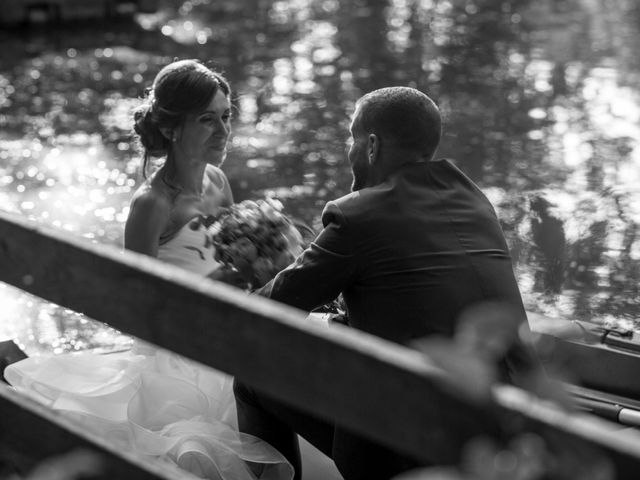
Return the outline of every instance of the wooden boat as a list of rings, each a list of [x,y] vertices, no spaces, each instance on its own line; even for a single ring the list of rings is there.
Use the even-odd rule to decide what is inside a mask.
[[[456,381],[419,352],[340,325],[326,329],[306,323],[306,313],[260,297],[253,297],[216,282],[204,282],[192,274],[135,253],[97,245],[10,214],[0,212],[0,280],[106,323],[117,329],[238,377],[274,397],[323,417],[428,464],[452,464],[471,439],[481,439],[498,428],[513,438],[538,438],[549,451],[573,459],[571,467],[593,466],[593,459],[603,463],[618,480],[636,479],[640,463],[640,432],[583,413],[570,411],[529,391],[505,384],[494,384],[482,401],[460,395]],[[59,413],[46,408],[10,388],[0,384],[0,453],[25,466],[84,447],[104,458],[102,475],[95,478],[177,479],[185,476],[165,463],[120,450]],[[391,408],[401,395],[404,408]],[[616,366],[620,359],[616,355],[611,362]],[[559,352],[573,342],[553,350]]]
[[[585,410],[602,417],[628,426],[640,426],[640,338],[632,331],[604,327],[598,324],[587,322],[568,322],[564,320],[543,318],[539,315],[529,314],[531,324],[535,334],[538,353],[550,375],[562,379],[580,407]]]

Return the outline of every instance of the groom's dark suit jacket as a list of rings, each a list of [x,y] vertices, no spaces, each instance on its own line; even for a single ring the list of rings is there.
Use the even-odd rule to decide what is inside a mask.
[[[521,320],[526,319],[505,239],[492,205],[476,185],[447,159],[404,165],[382,184],[355,192],[327,204],[322,215],[323,231],[295,263],[280,273],[260,293],[271,298],[305,310],[311,310],[333,299],[342,292],[348,310],[349,322],[355,328],[401,343],[432,334],[452,335],[460,313],[468,307],[483,301],[503,301],[509,303]]]

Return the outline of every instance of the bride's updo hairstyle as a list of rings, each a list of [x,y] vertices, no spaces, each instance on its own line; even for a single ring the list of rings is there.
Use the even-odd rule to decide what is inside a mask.
[[[176,61],[166,66],[157,74],[152,85],[148,90],[141,104],[134,112],[134,130],[144,151],[143,174],[146,178],[149,161],[154,157],[158,158],[167,156],[167,160],[171,160],[172,134],[164,135],[178,129],[182,126],[187,115],[198,113],[206,109],[219,89],[229,98],[231,92],[230,87],[226,79],[197,60],[189,59]]]

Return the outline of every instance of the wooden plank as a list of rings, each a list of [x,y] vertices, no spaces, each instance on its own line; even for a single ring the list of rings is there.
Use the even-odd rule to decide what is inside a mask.
[[[633,480],[638,478],[639,462],[640,433],[637,429],[623,428],[616,424],[585,413],[574,412],[568,413],[565,409],[546,401],[542,401],[528,392],[506,385],[500,385],[494,388],[494,399],[504,412],[511,412],[513,421],[512,428],[536,433],[546,440],[549,450],[557,454],[561,452],[571,452],[574,461],[581,460],[583,464],[592,465],[598,461],[607,461],[612,473],[601,478],[614,478],[618,480]],[[572,476],[562,476],[562,478],[573,478]],[[582,478],[577,474],[575,478]]]
[[[27,8],[22,0],[4,0],[0,12],[0,25],[17,25],[26,20],[27,16]]]
[[[66,22],[87,19],[91,19],[106,18],[110,10],[110,1],[104,0],[95,0],[91,1],[83,0],[65,0],[60,3],[60,8],[59,12],[61,21]]]
[[[10,458],[21,469],[29,469],[44,459],[63,454],[78,448],[84,448],[100,456],[101,474],[90,478],[111,479],[156,479],[175,480],[189,478],[195,478],[167,462],[144,459],[131,452],[119,450],[102,439],[84,430],[82,426],[71,421],[60,414],[20,394],[10,387],[0,384],[0,451],[5,458]]]
[[[30,14],[35,8],[42,16],[38,21],[68,21],[107,18],[116,14],[131,14],[137,11],[141,13],[155,13],[158,8],[158,0],[2,0],[2,9],[0,9],[0,25],[11,26],[18,26],[22,23],[36,21]]]
[[[147,257],[102,246],[4,214],[0,224],[0,280],[109,324],[118,329],[235,375],[277,398],[327,418],[427,461],[453,461],[452,454],[471,435],[487,431],[487,415],[478,407],[439,388],[438,382],[444,381],[437,369],[427,363],[420,353],[346,327],[326,329],[306,322],[306,313],[262,298],[250,296],[235,288],[205,279]],[[401,401],[403,408],[394,408]]]
[[[623,468],[618,478],[635,478],[625,475],[629,465],[636,467],[640,464],[640,437],[624,434],[615,441],[600,432],[607,426],[586,417],[577,418],[564,412],[551,411],[533,397],[496,394],[495,405],[477,405],[452,393],[442,372],[428,363],[420,353],[363,333],[339,326],[327,330],[305,322],[306,313],[264,299],[251,297],[233,288],[192,275],[149,258],[100,246],[3,214],[0,220],[0,280],[108,323],[122,330],[235,375],[276,397],[336,422],[425,461],[455,461],[451,454],[471,436],[485,431],[501,417],[546,433],[551,432],[610,453]]]

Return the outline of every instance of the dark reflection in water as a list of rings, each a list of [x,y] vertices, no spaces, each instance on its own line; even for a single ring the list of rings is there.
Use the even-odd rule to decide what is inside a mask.
[[[639,172],[640,105],[638,94],[640,8],[633,1],[601,2],[594,0],[535,1],[433,0],[209,1],[166,2],[158,13],[110,24],[52,25],[0,32],[0,199],[3,210],[15,211],[98,242],[120,246],[130,195],[139,181],[138,160],[130,134],[130,109],[158,70],[174,57],[206,59],[227,75],[235,90],[234,137],[225,167],[238,200],[268,194],[278,195],[293,214],[316,226],[323,203],[348,191],[351,181],[345,153],[348,126],[354,101],[365,92],[388,85],[412,85],[430,94],[443,109],[446,133],[439,154],[451,158],[485,190],[496,206],[516,260],[516,272],[529,309],[552,316],[617,322],[634,327],[639,308],[640,244],[636,238],[640,219]],[[41,304],[4,287],[0,294],[15,307],[7,309],[0,334],[15,336],[33,350],[49,348],[37,345],[43,336],[33,332],[41,311],[48,312],[66,350],[107,343],[103,334],[87,342],[85,320],[55,306]]]

